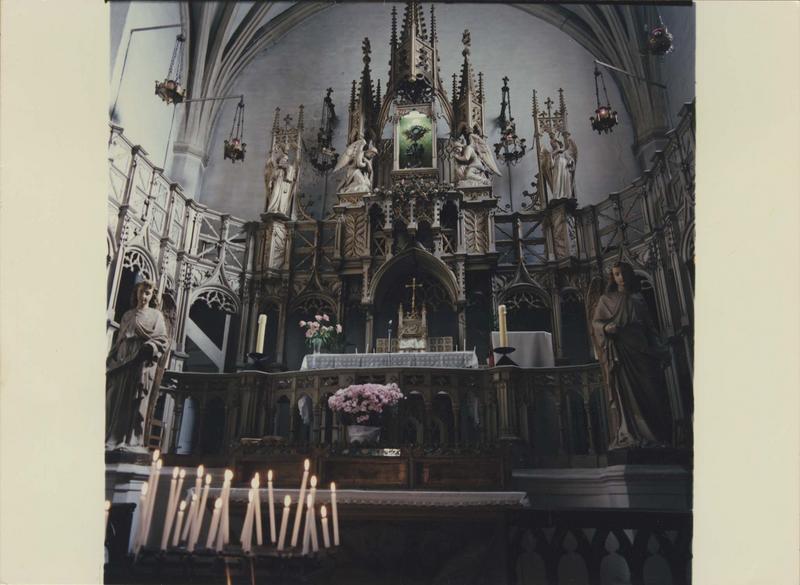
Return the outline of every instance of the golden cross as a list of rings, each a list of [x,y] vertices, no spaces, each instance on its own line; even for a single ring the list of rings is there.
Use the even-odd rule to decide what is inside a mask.
[[[416,288],[420,288],[423,286],[420,284],[416,284],[416,279],[414,276],[412,279],[412,284],[410,285],[405,285],[405,288],[411,288],[412,290],[412,313],[416,314],[415,313],[415,300]]]

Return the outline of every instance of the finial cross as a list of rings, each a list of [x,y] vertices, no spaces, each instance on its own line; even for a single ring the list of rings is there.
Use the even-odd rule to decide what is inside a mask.
[[[416,279],[414,276],[412,279],[412,284],[408,285],[405,285],[405,288],[412,288],[412,308],[411,312],[415,314],[415,306],[416,288],[421,288],[422,285],[416,283]]]

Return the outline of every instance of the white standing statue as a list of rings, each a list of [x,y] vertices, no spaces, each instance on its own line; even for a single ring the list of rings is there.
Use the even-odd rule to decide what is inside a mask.
[[[577,148],[569,133],[565,131],[556,133],[549,133],[550,141],[550,149],[542,149],[542,174],[550,189],[550,199],[570,198],[574,197],[574,177],[577,158]]]
[[[491,185],[491,175],[501,175],[493,155],[480,134],[473,132],[467,134],[467,139],[461,136],[457,139],[451,139],[451,147],[456,164],[455,173],[455,183],[457,188],[472,187],[481,187]]]
[[[333,172],[337,173],[346,168],[346,174],[338,189],[338,193],[356,193],[371,192],[373,180],[373,165],[372,161],[378,153],[377,149],[363,138],[359,137],[348,146],[344,154],[339,160]]]
[[[277,144],[267,162],[265,169],[265,183],[268,196],[267,213],[277,213],[290,216],[292,211],[293,187],[296,172],[294,166],[290,161],[286,146]]]

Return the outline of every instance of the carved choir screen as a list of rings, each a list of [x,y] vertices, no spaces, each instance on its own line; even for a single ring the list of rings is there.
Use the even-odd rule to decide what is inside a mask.
[[[338,182],[332,215],[312,217],[301,197],[300,172],[306,160],[302,105],[294,118],[276,110],[264,170],[265,213],[250,223],[212,211],[187,197],[115,126],[109,142],[110,176],[108,222],[108,330],[110,342],[127,305],[136,273],[156,281],[159,294],[172,294],[177,309],[171,367],[223,371],[245,367],[247,353],[254,350],[258,315],[266,310],[269,316],[266,345],[277,369],[297,370],[307,349],[299,322],[324,311],[344,325],[344,351],[374,351],[393,321],[393,341],[397,340],[401,303],[407,313],[413,304],[404,286],[416,278],[418,318],[425,312],[425,332],[417,337],[427,352],[446,347],[477,347],[482,361],[487,357],[497,304],[507,303],[510,330],[550,330],[558,363],[580,364],[595,358],[587,345],[591,303],[589,282],[605,279],[611,265],[622,257],[652,285],[644,289],[663,334],[671,339],[673,356],[668,372],[672,393],[692,375],[692,291],[690,253],[694,227],[693,108],[688,106],[646,176],[597,205],[579,208],[575,196],[576,146],[568,130],[565,91],[541,104],[534,94],[534,138],[539,170],[536,185],[537,204],[513,213],[499,207],[492,183],[499,169],[487,141],[497,139],[497,129],[484,127],[484,94],[480,76],[472,71],[469,33],[462,40],[463,64],[450,96],[441,83],[438,58],[441,47],[432,22],[428,32],[419,4],[409,3],[400,28],[394,8],[389,71],[384,94],[371,71],[369,40],[362,46],[362,76],[353,82],[348,111],[348,145],[331,171]],[[588,332],[581,343],[575,340],[582,328]]]

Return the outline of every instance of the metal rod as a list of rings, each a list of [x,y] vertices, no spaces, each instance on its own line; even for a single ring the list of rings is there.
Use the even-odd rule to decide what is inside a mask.
[[[127,42],[120,74],[120,78],[114,103],[110,114],[110,118],[113,122],[113,119],[116,109],[123,79],[130,45],[132,38],[132,33],[137,32],[156,30],[171,28],[182,28],[182,23],[177,24],[163,25],[147,27],[141,27],[130,29]]]
[[[611,65],[600,61],[595,59],[594,64],[601,65],[609,69],[619,72],[637,80],[642,81],[648,84],[657,86],[662,88],[667,89],[666,85],[643,78]]]
[[[237,95],[217,97],[212,97],[192,99],[187,99],[177,103],[176,105],[181,104],[196,102],[215,101],[227,100],[232,99],[238,99],[243,100],[245,95],[241,94],[242,95]]]
[[[162,165],[162,169],[166,169],[166,164],[172,132],[173,130],[176,110],[173,106],[173,113],[171,118],[171,122],[168,136],[165,147],[164,161]]]
[[[511,165],[507,164],[508,181],[509,187],[509,197],[511,210],[512,214],[514,210],[513,205],[512,179],[511,174]]]

